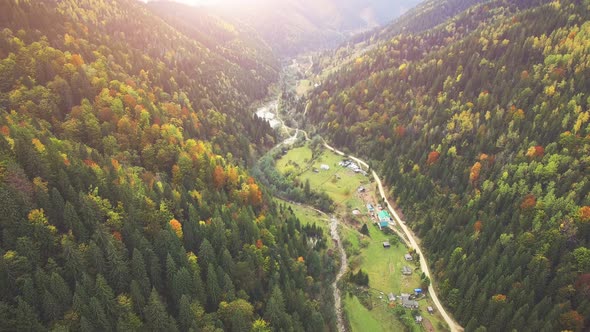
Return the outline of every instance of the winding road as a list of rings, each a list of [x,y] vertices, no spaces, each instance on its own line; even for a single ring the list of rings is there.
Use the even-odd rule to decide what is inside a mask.
[[[413,234],[403,222],[391,205],[387,198],[381,180],[373,169],[372,174],[378,186],[381,198],[383,199],[394,218],[402,229],[408,240],[411,247],[414,248],[420,257],[420,268],[429,279],[433,280],[430,273],[425,255],[424,255]],[[434,288],[431,283],[428,288],[428,291],[436,308],[439,311],[450,328],[451,332],[459,332],[464,330],[446,311],[439,299]],[[346,156],[359,164],[369,168],[368,164],[362,160],[338,150],[325,143],[324,146],[328,149],[342,156]]]

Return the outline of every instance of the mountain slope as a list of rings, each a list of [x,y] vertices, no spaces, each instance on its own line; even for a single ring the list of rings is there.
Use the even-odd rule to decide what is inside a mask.
[[[574,1],[551,2],[490,1],[471,7],[435,28],[374,40],[376,46],[325,80],[313,94],[306,108],[310,123],[321,123],[318,129],[338,145],[368,156],[385,176],[409,224],[422,237],[438,280],[443,299],[467,331],[485,327],[489,330],[582,330],[588,327],[590,311],[588,296],[590,272],[590,180],[589,175],[590,129],[588,122],[590,71],[588,60],[590,38],[589,3]]]
[[[190,6],[168,1],[157,1],[148,3],[148,8],[155,14],[160,16],[170,25],[190,38],[198,41],[212,51],[222,57],[240,65],[242,68],[253,71],[264,77],[274,77],[279,69],[279,64],[271,50],[258,36],[256,32],[245,26],[232,24],[215,15],[207,8]]]
[[[388,22],[416,4],[418,0],[391,1],[377,0],[348,0],[344,1],[326,0],[286,0],[282,1],[264,0],[256,0],[242,3],[228,2],[221,2],[217,8],[221,14],[232,19],[236,19],[251,25],[280,56],[291,56],[306,51],[333,46],[340,42],[353,33],[372,28]]]
[[[313,226],[302,226],[291,211],[275,204],[244,169],[255,151],[275,143],[270,126],[244,111],[251,101],[264,95],[277,74],[272,65],[259,61],[255,70],[234,55],[228,56],[164,22],[136,1],[66,0],[62,1],[0,1],[0,219],[0,330],[146,331],[233,330],[325,330],[335,326],[330,289],[333,267],[322,240],[322,232]],[[262,55],[269,50],[257,49]]]

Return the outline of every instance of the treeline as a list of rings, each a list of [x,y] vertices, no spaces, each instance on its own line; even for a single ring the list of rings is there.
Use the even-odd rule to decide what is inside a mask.
[[[312,95],[307,114],[332,141],[380,163],[380,167],[410,225],[422,238],[440,288],[442,299],[467,330],[580,331],[588,328],[590,313],[588,293],[590,286],[590,182],[588,168],[590,146],[589,107],[590,69],[588,58],[590,41],[589,4],[579,0],[535,4],[516,1],[491,1],[470,8],[434,29],[415,34],[404,33],[387,40],[332,75]]]
[[[368,273],[364,272],[361,268],[356,274],[352,271],[349,272],[348,277],[348,281],[357,285],[362,286],[368,287],[369,283],[369,278]]]
[[[273,73],[263,77],[212,53],[157,18],[136,1],[4,1],[0,3],[0,273],[0,330],[17,331],[71,330],[76,331],[215,330],[246,331],[293,330],[319,331],[336,329],[330,284],[336,269],[326,250],[308,239],[322,236],[316,230],[302,227],[292,211],[275,204],[243,169],[257,149],[274,144],[275,137],[267,123],[239,113],[243,106],[264,93]]]

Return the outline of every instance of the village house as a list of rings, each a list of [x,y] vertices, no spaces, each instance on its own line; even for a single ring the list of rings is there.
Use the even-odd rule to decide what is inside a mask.
[[[410,299],[410,294],[404,293],[402,293],[401,296],[402,302],[402,306],[406,308],[415,309],[416,309],[419,307],[418,302],[412,299]]]
[[[382,227],[387,227],[389,226],[389,222],[392,221],[392,220],[387,210],[382,210],[378,212],[379,224]]]
[[[412,261],[413,259],[412,255],[408,253],[407,252],[404,256],[405,260],[408,261]]]
[[[386,242],[383,242],[383,247],[386,248],[390,248],[391,245],[390,244],[388,241],[384,241]]]

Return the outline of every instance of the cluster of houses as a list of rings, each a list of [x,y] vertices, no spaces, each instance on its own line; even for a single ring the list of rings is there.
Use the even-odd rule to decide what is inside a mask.
[[[369,174],[365,171],[358,165],[354,162],[350,160],[344,160],[340,162],[339,165],[343,167],[348,168],[356,173],[358,173],[362,174],[366,176]]]
[[[422,289],[418,288],[414,290],[414,294],[402,293],[397,297],[393,293],[389,293],[387,297],[390,303],[396,302],[397,299],[401,300],[401,305],[406,308],[411,309],[419,309],[419,303],[414,299],[422,293]],[[422,323],[423,317],[419,314],[415,316],[415,321],[418,323]],[[426,311],[430,314],[434,314],[434,310],[432,306],[428,306]]]
[[[422,289],[418,288],[414,290],[414,294],[402,293],[398,296],[394,295],[393,293],[389,293],[387,296],[389,302],[392,303],[397,301],[395,300],[400,300],[403,307],[410,309],[418,309],[420,304],[416,301],[416,297],[422,293]],[[419,314],[415,316],[415,321],[418,323],[422,323],[423,317]],[[434,310],[432,306],[428,306],[426,311],[430,314],[434,314]]]

